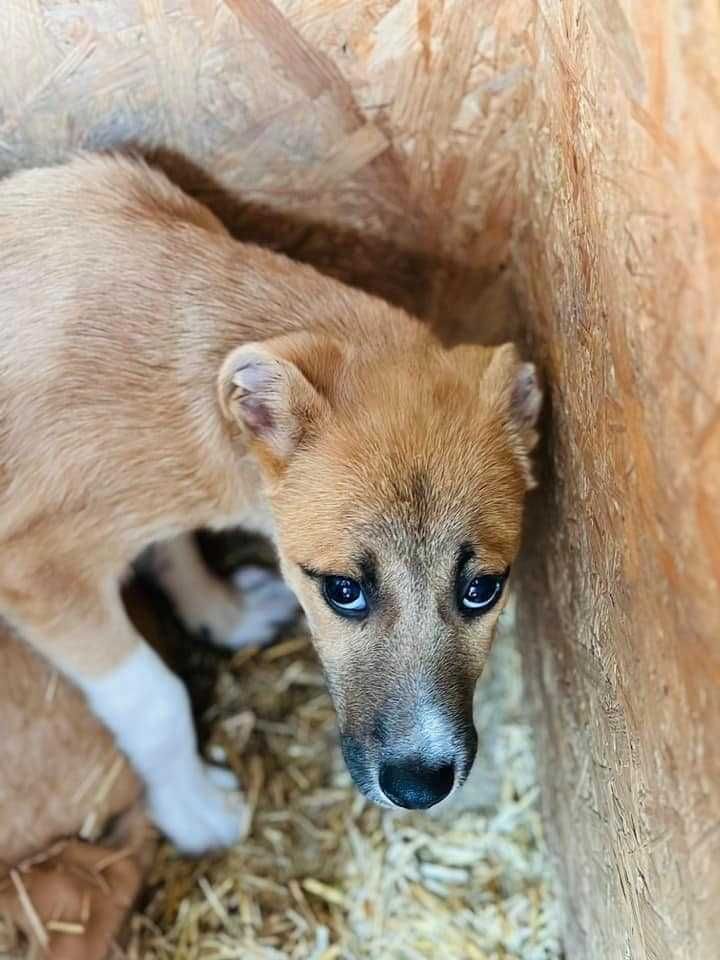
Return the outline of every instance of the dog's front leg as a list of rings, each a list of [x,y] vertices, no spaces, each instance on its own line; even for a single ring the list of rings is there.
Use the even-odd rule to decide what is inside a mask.
[[[25,623],[27,638],[80,686],[97,716],[111,729],[120,747],[144,779],[151,816],[163,832],[184,852],[195,854],[229,845],[241,837],[247,828],[248,813],[231,772],[204,764],[199,755],[188,695],[181,682],[134,630],[124,611],[117,587],[114,583],[95,597],[76,598],[73,606],[64,610],[62,620],[54,628],[46,622],[40,631]],[[84,619],[73,622],[73,609],[82,609]]]
[[[206,633],[211,641],[226,648],[236,650],[246,646],[262,646],[272,641],[280,629],[296,617],[299,609],[296,597],[280,576],[270,570],[256,566],[241,567],[227,582],[216,577],[207,569],[192,534],[183,534],[171,540],[154,544],[148,556],[150,569],[171,600],[179,617],[191,632],[199,634]]]

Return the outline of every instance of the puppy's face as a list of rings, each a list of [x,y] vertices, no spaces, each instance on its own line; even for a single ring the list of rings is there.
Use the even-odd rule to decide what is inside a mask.
[[[523,499],[531,483],[528,460],[540,398],[532,366],[520,363],[513,348],[444,350],[421,335],[401,350],[366,363],[334,344],[295,337],[260,347],[243,347],[233,355],[230,376],[234,387],[227,402],[250,431],[265,472],[276,521],[282,568],[304,607],[336,707],[347,766],[360,789],[377,803],[412,808],[428,808],[448,796],[465,779],[477,751],[471,703],[506,596],[509,572],[519,546]]]

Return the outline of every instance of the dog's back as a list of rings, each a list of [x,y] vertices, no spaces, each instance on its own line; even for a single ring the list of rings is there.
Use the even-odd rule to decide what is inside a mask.
[[[178,357],[192,357],[192,348],[179,349],[182,332],[172,326],[179,313],[172,296],[195,270],[204,275],[214,251],[222,258],[227,234],[210,212],[174,187],[160,172],[122,158],[83,156],[64,166],[19,172],[0,183],[0,476],[0,543],[10,564],[27,553],[22,542],[31,530],[35,545],[47,534],[46,551],[56,550],[51,533],[59,524],[44,522],[63,513],[75,516],[80,524],[94,496],[104,495],[107,510],[117,509],[112,523],[119,539],[123,537],[123,508],[129,496],[122,483],[134,482],[149,501],[163,499],[163,480],[149,480],[144,464],[155,463],[154,478],[168,477],[177,458],[178,430],[192,453],[198,445],[186,421],[186,405]],[[207,385],[207,410],[214,408],[214,384]],[[92,532],[76,530],[81,540]]]

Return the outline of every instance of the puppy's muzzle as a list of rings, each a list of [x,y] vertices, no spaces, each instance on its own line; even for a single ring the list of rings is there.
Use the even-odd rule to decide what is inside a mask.
[[[393,726],[380,720],[375,726],[375,733],[367,738],[343,734],[342,746],[346,764],[357,785],[368,798],[381,805],[412,809],[427,809],[436,805],[453,793],[466,779],[477,750],[477,736],[470,719],[442,722],[436,717],[432,725],[432,736],[428,735],[428,725],[417,722],[414,734],[394,736],[387,730]]]

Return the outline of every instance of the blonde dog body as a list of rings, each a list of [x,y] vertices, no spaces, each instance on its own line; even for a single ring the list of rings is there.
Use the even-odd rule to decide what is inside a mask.
[[[132,562],[151,544],[157,544],[155,567],[195,627],[207,620],[217,640],[234,646],[257,639],[292,613],[294,600],[275,584],[254,582],[238,593],[207,575],[184,534],[198,527],[244,526],[276,540],[283,570],[308,615],[341,717],[350,726],[357,720],[344,671],[356,669],[358,650],[370,650],[367,631],[359,646],[349,624],[333,617],[306,571],[357,571],[352,541],[367,525],[357,510],[385,516],[399,500],[391,481],[406,468],[434,481],[432,503],[447,496],[472,515],[464,534],[481,569],[504,570],[516,554],[539,396],[530,365],[520,364],[513,348],[444,350],[420,324],[401,311],[264,250],[236,243],[212,214],[146,165],[126,159],[84,155],[61,167],[21,172],[0,183],[0,611],[34,647],[78,682],[144,778],[155,820],[182,847],[193,852],[232,842],[242,830],[242,808],[226,774],[208,770],[197,755],[185,691],[129,624],[118,589]],[[500,606],[481,625],[452,627],[467,676],[478,676]],[[472,466],[474,437],[488,459],[479,482]],[[395,572],[388,566],[387,587],[405,582],[401,549]],[[466,423],[474,401],[479,412],[474,429]],[[478,496],[486,498],[481,512],[471,506]],[[435,518],[446,530],[451,512]],[[271,602],[253,604],[253,591]]]

